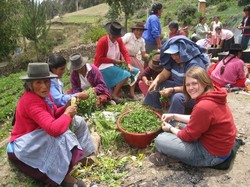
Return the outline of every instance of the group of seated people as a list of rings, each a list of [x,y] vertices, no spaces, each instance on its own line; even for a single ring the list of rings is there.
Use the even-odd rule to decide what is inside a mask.
[[[88,59],[79,53],[72,54],[69,58],[69,63],[71,90],[64,91],[64,85],[61,79],[67,67],[66,59],[62,55],[55,53],[49,56],[47,63],[29,63],[26,75],[20,77],[24,82],[24,93],[19,100],[16,109],[14,125],[7,151],[9,159],[22,171],[28,175],[42,182],[52,185],[60,184],[64,186],[85,186],[84,182],[76,179],[69,174],[76,162],[85,163],[99,149],[94,143],[86,123],[82,117],[76,115],[78,99],[88,99],[89,95],[84,91],[89,88],[93,89],[98,98],[96,105],[100,106],[113,100],[117,103],[121,102],[122,88],[125,84],[129,84],[129,98],[136,100],[135,87],[139,87],[145,97],[143,103],[157,109],[163,108],[159,97],[166,97],[169,101],[169,108],[162,116],[162,132],[155,140],[155,145],[158,152],[151,155],[148,159],[156,165],[166,165],[168,156],[194,166],[214,166],[223,162],[231,156],[231,152],[235,144],[236,126],[226,100],[227,92],[221,88],[227,84],[244,87],[250,83],[244,71],[244,63],[240,58],[242,50],[238,44],[232,45],[227,56],[212,66],[206,50],[195,43],[185,36],[181,35],[174,36],[167,40],[158,51],[151,56],[145,52],[145,45],[142,35],[145,28],[143,23],[137,23],[131,28],[132,32],[122,37],[122,25],[117,22],[110,22],[105,25],[108,34],[98,40],[93,64],[88,63]],[[174,120],[186,123],[184,127],[180,129],[170,122]],[[136,57],[139,51],[143,59],[149,61],[148,66],[145,67],[141,60]],[[185,115],[186,108],[191,108],[193,112],[189,115]],[[77,102],[72,104],[71,99],[77,97]]]

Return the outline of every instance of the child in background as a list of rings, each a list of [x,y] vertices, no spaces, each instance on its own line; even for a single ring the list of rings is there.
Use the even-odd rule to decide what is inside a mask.
[[[169,36],[169,38],[171,38],[178,35],[183,35],[188,37],[188,27],[180,28],[179,30],[179,24],[177,22],[173,21],[171,21],[168,26],[170,31]]]

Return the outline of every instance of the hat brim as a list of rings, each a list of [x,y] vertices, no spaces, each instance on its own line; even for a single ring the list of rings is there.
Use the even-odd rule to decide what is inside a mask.
[[[175,54],[179,52],[178,46],[174,44],[175,45],[170,45],[170,46],[166,51],[165,49],[164,53],[169,54]]]
[[[49,79],[56,78],[59,76],[50,72],[50,75],[48,76],[43,77],[45,76],[42,77],[30,77],[27,75],[23,75],[19,77],[19,79],[24,80],[32,80],[45,79]]]
[[[106,31],[110,34],[114,36],[121,37],[125,35],[126,33],[125,29],[126,28],[122,27],[120,34],[110,32],[110,28],[111,24],[110,22],[108,23],[104,26],[104,27]]]
[[[88,58],[89,57],[80,57],[82,58],[82,62],[81,66],[77,67],[78,68],[74,68],[73,69],[72,64],[70,61],[67,65],[67,67],[69,71],[75,71],[80,69],[87,64]]]
[[[131,30],[136,29],[143,30],[147,30],[147,28],[135,27],[131,27]]]

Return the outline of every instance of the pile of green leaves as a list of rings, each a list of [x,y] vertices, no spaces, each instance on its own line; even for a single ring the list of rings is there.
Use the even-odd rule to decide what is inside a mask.
[[[117,126],[115,122],[104,119],[106,118],[101,114],[100,114],[96,116],[93,121],[94,121],[96,128],[101,138],[101,144],[104,150],[108,150],[111,145],[115,145],[121,141],[123,140],[119,140],[119,131],[117,130]]]
[[[142,133],[149,132],[153,132],[157,131],[160,127],[161,121],[159,117],[152,111],[151,110],[139,109],[135,109],[131,111],[130,111],[125,115],[121,118],[120,122],[121,126],[125,131],[129,132]]]
[[[85,100],[83,100],[81,99],[78,106],[78,115],[88,117],[90,117],[92,113],[96,111],[99,108],[96,105],[97,99],[98,99],[96,94],[95,93],[93,88],[90,88],[85,91],[89,94],[89,98]]]
[[[92,181],[93,182],[98,183],[103,182],[101,183],[106,183],[107,186],[112,187],[116,187],[120,186],[121,181],[128,172],[126,168],[125,167],[130,160],[131,160],[130,157],[124,157],[120,159],[117,159],[106,156],[102,157],[98,157],[96,163],[90,167],[84,167],[84,169],[79,169],[82,167],[76,168],[75,167],[75,172],[73,173],[74,177],[80,178],[86,178],[86,177]]]

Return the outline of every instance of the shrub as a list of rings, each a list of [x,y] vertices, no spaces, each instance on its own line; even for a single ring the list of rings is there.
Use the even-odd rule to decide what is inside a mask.
[[[197,6],[196,8],[194,5],[188,4],[184,4],[182,5],[178,8],[178,11],[180,12],[177,13],[178,19],[179,22],[183,24],[181,25],[193,25],[197,23],[198,22],[193,23],[194,20],[197,20],[199,12],[198,14]]]
[[[106,30],[103,28],[99,26],[89,26],[88,30],[86,32],[83,37],[83,42],[84,44],[93,43],[97,42],[99,39],[100,38],[106,34]]]
[[[248,4],[249,4],[249,0],[238,0],[238,6],[244,6]]]
[[[134,17],[138,19],[146,17],[147,13],[145,10],[141,9],[137,12],[136,12]]]
[[[224,2],[224,3],[219,4],[217,11],[223,11],[227,9],[228,9],[229,5],[228,7],[228,3]]]

